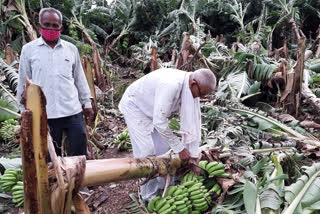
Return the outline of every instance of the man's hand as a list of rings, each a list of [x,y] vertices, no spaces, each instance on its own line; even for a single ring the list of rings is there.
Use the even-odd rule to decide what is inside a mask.
[[[84,108],[83,111],[85,118],[86,123],[89,125],[91,121],[92,121],[94,116],[94,112],[92,108]]]
[[[179,157],[182,162],[182,164],[188,164],[188,162],[190,158],[190,152],[185,148],[180,152],[179,153]]]
[[[201,169],[198,167],[197,167],[199,163],[198,164],[198,159],[196,158],[190,158],[189,162],[191,166],[191,171],[193,171],[197,177],[201,174],[200,173]]]

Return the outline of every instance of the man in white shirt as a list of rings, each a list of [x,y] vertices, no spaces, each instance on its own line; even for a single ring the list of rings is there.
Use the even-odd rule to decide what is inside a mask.
[[[199,97],[209,94],[215,89],[216,83],[216,78],[210,70],[206,69],[200,69],[194,72],[186,72],[175,69],[167,69],[159,69],[148,74],[131,84],[125,92],[119,104],[119,109],[124,115],[132,144],[134,157],[145,157],[149,155],[161,155],[172,149],[175,153],[179,153],[179,156],[183,163],[187,164],[191,161],[195,161],[198,157],[199,153],[199,145],[201,138],[201,124],[200,101]],[[141,186],[142,199],[149,201],[154,197],[159,188],[163,188],[165,183],[163,176],[152,180]],[[176,136],[168,126],[168,117],[177,110],[180,110],[180,132],[182,139]]]
[[[62,16],[60,12],[53,8],[43,8],[39,14],[39,26],[41,30],[41,37],[23,46],[19,66],[19,78],[17,94],[18,103],[20,103],[22,94],[27,77],[41,87],[46,97],[46,108],[50,133],[55,143],[54,143],[57,154],[61,156],[61,148],[62,134],[65,129],[68,141],[67,152],[67,156],[86,155],[86,134],[84,124],[83,113],[87,122],[93,120],[93,111],[91,105],[91,99],[90,90],[83,71],[78,50],[74,45],[59,38],[62,27]],[[20,104],[20,110],[23,111],[24,107]]]

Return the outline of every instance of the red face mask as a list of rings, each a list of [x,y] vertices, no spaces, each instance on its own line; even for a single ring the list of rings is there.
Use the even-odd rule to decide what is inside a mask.
[[[49,41],[54,41],[58,39],[60,35],[61,31],[59,30],[49,30],[41,28],[41,33],[44,38]]]

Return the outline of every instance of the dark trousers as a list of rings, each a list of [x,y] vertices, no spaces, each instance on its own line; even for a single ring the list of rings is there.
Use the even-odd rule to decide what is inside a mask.
[[[86,155],[87,142],[87,138],[84,124],[83,113],[81,112],[78,114],[66,117],[54,119],[48,119],[48,124],[50,129],[50,133],[53,139],[55,150],[58,156],[61,156],[61,152],[62,142],[63,131],[65,131],[67,138],[67,144],[65,147],[67,156],[71,156]]]

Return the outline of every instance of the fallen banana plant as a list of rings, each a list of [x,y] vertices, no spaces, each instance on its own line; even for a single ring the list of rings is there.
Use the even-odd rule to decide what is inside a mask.
[[[230,108],[233,111],[237,112],[241,114],[248,115],[252,117],[257,117],[266,121],[280,128],[284,131],[288,133],[294,137],[298,138],[302,140],[308,139],[307,137],[301,134],[289,127],[272,118],[263,116],[255,112],[253,112],[245,110],[240,109]],[[320,141],[319,144],[320,146]]]
[[[319,210],[319,206],[320,194],[319,196],[320,188],[320,178],[318,177],[320,173],[320,163],[315,163],[310,167],[306,167],[304,172],[305,174],[300,177],[297,182],[293,184],[288,187],[285,187],[285,198],[288,204],[288,206],[283,210],[282,214],[305,213],[312,213],[313,210]]]

